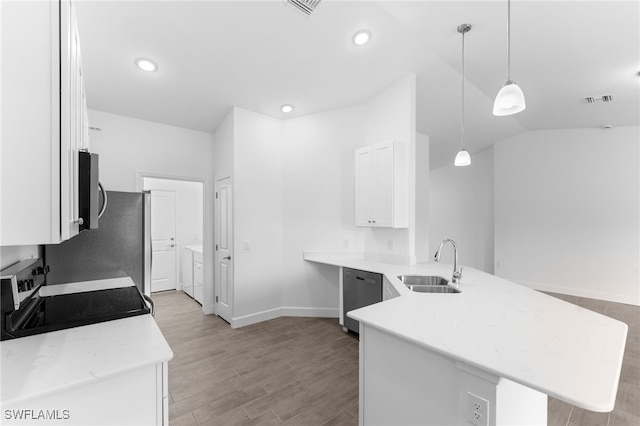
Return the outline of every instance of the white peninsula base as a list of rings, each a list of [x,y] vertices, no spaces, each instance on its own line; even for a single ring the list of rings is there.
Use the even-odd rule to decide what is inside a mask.
[[[474,426],[521,425],[547,425],[547,395],[543,393],[448,357],[365,324],[360,323],[360,405],[359,425],[470,425]]]

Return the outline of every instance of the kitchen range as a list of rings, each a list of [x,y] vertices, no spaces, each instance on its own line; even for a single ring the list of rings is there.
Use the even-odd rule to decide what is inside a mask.
[[[110,288],[102,288],[96,285],[99,281],[73,285],[45,285],[46,272],[50,268],[43,266],[42,258],[23,261],[2,271],[1,295],[2,307],[2,320],[1,340],[5,340],[102,322],[139,315],[150,314],[152,305],[147,304],[139,290],[134,286]]]

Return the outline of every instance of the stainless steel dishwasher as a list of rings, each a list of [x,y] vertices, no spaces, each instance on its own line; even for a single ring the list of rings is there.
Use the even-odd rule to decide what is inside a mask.
[[[359,334],[359,322],[346,316],[347,312],[382,301],[382,274],[375,273],[346,268],[343,268],[343,307],[344,331],[350,330]]]

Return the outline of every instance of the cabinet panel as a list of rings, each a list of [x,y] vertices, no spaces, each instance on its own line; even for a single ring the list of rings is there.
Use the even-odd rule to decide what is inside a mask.
[[[60,145],[52,136],[59,134],[59,118],[52,109],[52,99],[57,99],[59,70],[57,66],[58,48],[58,9],[53,2],[3,2],[0,27],[1,53],[1,125],[2,154],[0,158],[2,209],[0,245],[37,244],[59,233],[59,172],[57,159],[60,154]]]
[[[203,281],[204,276],[203,265],[200,257],[200,261],[197,261],[194,253],[193,271],[194,287],[194,299],[201,304],[203,303]]]
[[[373,177],[374,175],[373,150],[356,150],[356,226],[371,226],[374,215],[374,196]]]
[[[2,408],[12,410],[55,410],[59,420],[48,422],[42,419],[34,420],[27,417],[23,422],[12,418],[11,424],[19,425],[50,424],[79,425],[85,426],[90,425],[168,425],[168,412],[165,408],[164,394],[166,364],[144,366],[125,373],[95,380],[89,383],[35,399],[23,404]]]
[[[392,143],[374,147],[375,158],[374,179],[374,200],[375,204],[374,215],[376,226],[385,227],[393,227],[393,186],[394,182],[393,147]]]
[[[356,153],[356,226],[365,227],[383,227],[404,228],[408,227],[408,196],[407,163],[406,153],[403,143],[391,141],[358,149]]]
[[[190,296],[193,297],[193,251],[188,248],[184,248],[183,251],[182,273],[183,281],[183,291]]]
[[[81,144],[75,129],[85,125],[81,121],[86,118],[75,115],[82,102],[73,102],[73,96],[78,97],[82,86],[80,69],[79,42],[71,2],[67,0],[43,2],[3,2],[1,18],[1,76],[2,80],[1,135],[2,142],[1,171],[1,201],[2,209],[0,245],[25,245],[58,243],[78,234],[78,150]]]

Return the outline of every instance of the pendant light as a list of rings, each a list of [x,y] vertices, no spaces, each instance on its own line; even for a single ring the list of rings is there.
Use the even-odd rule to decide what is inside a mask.
[[[461,150],[457,154],[455,158],[454,165],[457,166],[467,166],[471,164],[470,154],[464,149],[464,92],[465,81],[464,62],[464,35],[471,30],[471,25],[467,24],[462,24],[457,27],[457,31],[462,34],[462,90],[461,115],[462,119],[461,132]]]
[[[508,44],[508,79],[497,95],[494,104],[493,115],[499,116],[503,116],[515,114],[524,110],[526,107],[524,95],[521,89],[515,82],[511,80],[510,69],[511,56],[510,55],[510,0],[508,0],[508,18],[507,22]]]

